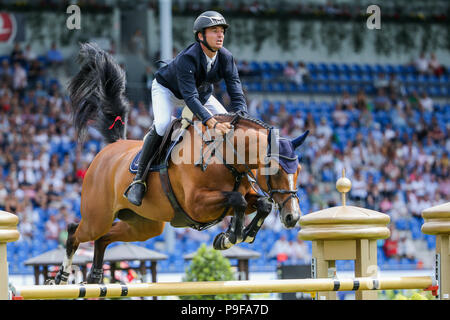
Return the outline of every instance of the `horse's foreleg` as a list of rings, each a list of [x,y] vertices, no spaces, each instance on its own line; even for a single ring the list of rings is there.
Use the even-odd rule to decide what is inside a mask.
[[[234,210],[234,214],[231,221],[230,225],[227,231],[216,236],[213,243],[213,247],[217,250],[224,250],[229,248],[233,245],[237,244],[243,241],[244,237],[244,221],[245,211],[247,207],[247,202],[241,193],[237,192],[224,192],[225,197],[227,206],[231,206]]]
[[[255,216],[249,224],[244,231],[244,242],[253,243],[253,242],[265,219],[269,215],[272,210],[273,203],[269,201],[267,197],[260,197],[256,202],[256,206],[257,212]]]
[[[66,254],[64,259],[63,264],[60,269],[54,280],[55,284],[67,284],[68,279],[71,271],[73,257],[80,243],[76,237],[75,232],[79,224],[69,224],[67,229],[68,231],[68,237],[66,243]]]

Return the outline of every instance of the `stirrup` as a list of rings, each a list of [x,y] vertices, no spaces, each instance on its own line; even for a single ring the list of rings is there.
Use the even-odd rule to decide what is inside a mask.
[[[144,193],[146,193],[148,188],[147,187],[146,181],[140,180],[136,180],[134,181],[128,186],[123,195],[126,199],[127,197],[127,195],[132,186],[136,184],[140,184],[144,185]]]

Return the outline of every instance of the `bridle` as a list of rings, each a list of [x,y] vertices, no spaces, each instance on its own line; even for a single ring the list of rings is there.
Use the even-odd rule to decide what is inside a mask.
[[[235,168],[225,162],[222,156],[222,162],[231,172],[235,178],[235,185],[234,190],[237,190],[243,177],[246,176],[253,190],[257,193],[265,197],[275,205],[278,205],[280,212],[289,200],[293,198],[299,199],[297,193],[298,189],[291,190],[289,189],[273,189],[270,182],[270,175],[266,173],[266,179],[267,191],[258,183],[257,179],[249,167],[240,157],[230,139],[233,136],[228,134],[234,132],[234,126],[240,119],[240,114],[236,114],[230,122],[232,129],[229,133],[226,134],[224,139],[231,147],[238,160],[244,165],[245,169],[242,173]],[[270,127],[268,137],[267,151],[265,159],[266,164],[264,169],[269,169],[270,162],[269,160],[273,158],[278,162],[279,157],[290,161],[295,161],[298,157],[289,157],[278,153],[276,154],[271,154],[271,146],[269,142],[271,138],[272,134],[278,134],[273,127]],[[277,204],[272,197],[277,193],[282,194],[290,194],[281,204]],[[217,139],[215,140],[221,143],[224,140]],[[276,139],[285,139],[277,136]]]
[[[273,200],[273,196],[275,193],[284,194],[290,194],[281,204],[278,204],[280,212],[284,208],[285,204],[292,198],[299,200],[297,193],[298,189],[291,190],[285,189],[272,189],[270,181],[270,176],[266,173],[266,184],[268,188],[269,201],[275,204],[277,203]],[[279,161],[277,159],[281,158],[285,159],[289,161],[295,161],[298,157],[290,157],[280,154],[271,154],[271,147],[269,142],[267,148],[267,153],[266,157],[265,162],[267,162],[266,167],[267,169],[269,166],[269,160],[274,157],[277,162]],[[274,133],[273,128],[270,128],[269,131],[268,139],[270,139],[271,135]],[[262,187],[256,182],[257,186],[263,191]],[[279,139],[286,139],[284,138],[276,137]]]

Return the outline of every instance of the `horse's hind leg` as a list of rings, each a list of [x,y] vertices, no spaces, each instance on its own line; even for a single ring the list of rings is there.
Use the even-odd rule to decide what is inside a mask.
[[[164,223],[143,218],[133,212],[128,210],[124,210],[117,215],[122,221],[115,222],[108,233],[96,240],[94,246],[94,258],[92,267],[88,277],[88,283],[101,283],[103,276],[103,264],[104,256],[107,246],[112,243],[118,241],[130,242],[139,241],[143,241],[161,234],[164,227]]]
[[[66,243],[66,254],[62,265],[58,273],[55,278],[55,284],[66,284],[71,271],[72,261],[74,255],[80,243],[75,236],[75,232],[79,224],[72,224],[74,223],[68,225],[68,237]]]
[[[117,223],[113,223],[112,227],[110,232],[96,240],[95,239],[94,246],[94,252],[93,263],[87,279],[87,283],[101,283],[103,276],[103,263],[104,255],[106,248],[111,242],[109,239],[109,234],[114,228]]]

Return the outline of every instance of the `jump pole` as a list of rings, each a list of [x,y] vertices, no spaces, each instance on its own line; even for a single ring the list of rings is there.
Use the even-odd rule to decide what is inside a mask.
[[[367,278],[339,279],[292,279],[257,281],[215,281],[193,282],[175,282],[128,284],[124,285],[114,284],[100,285],[96,284],[76,285],[62,285],[44,286],[40,285],[20,286],[15,286],[15,296],[23,300],[40,299],[63,299],[96,298],[103,297],[108,298],[162,296],[209,295],[222,294],[275,293],[300,292],[327,291],[347,291],[409,289],[428,289],[436,284],[430,276],[419,276],[417,277]]]

